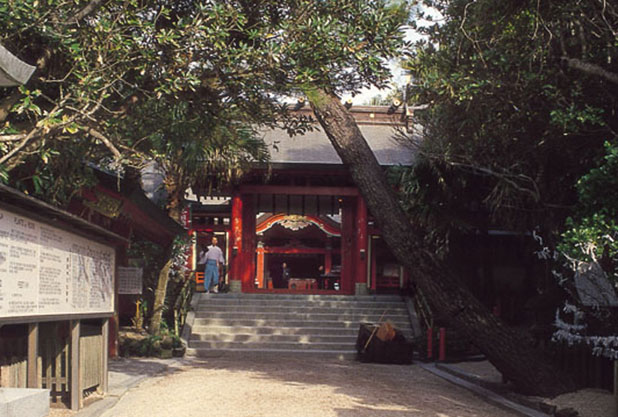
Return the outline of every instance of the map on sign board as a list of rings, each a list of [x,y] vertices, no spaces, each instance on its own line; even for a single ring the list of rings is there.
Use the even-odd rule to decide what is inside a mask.
[[[25,316],[96,313],[112,313],[114,305],[114,284],[115,252],[114,248],[5,210],[0,210],[0,318]]]
[[[143,269],[136,267],[118,267],[118,294],[133,294],[138,295],[142,294],[142,287]]]

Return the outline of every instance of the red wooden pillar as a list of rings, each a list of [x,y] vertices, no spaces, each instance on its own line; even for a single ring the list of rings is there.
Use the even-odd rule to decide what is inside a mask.
[[[368,242],[368,235],[367,206],[361,195],[356,198],[356,219],[355,250],[354,255],[355,263],[355,293],[358,295],[362,295],[367,293],[367,286]]]
[[[260,242],[257,247],[256,251],[257,255],[256,275],[256,279],[258,282],[258,288],[266,288],[264,269],[265,265],[265,250],[263,246],[262,242]]]
[[[354,231],[355,225],[354,213],[356,208],[354,199],[350,198],[343,198],[341,203],[342,205],[342,211],[341,256],[341,292],[348,294],[353,294],[355,282],[355,266],[354,264],[356,259],[354,255],[355,245],[355,235]]]
[[[230,237],[230,245],[231,251],[229,264],[230,264],[229,278],[230,282],[230,290],[233,292],[241,292],[242,257],[241,253],[242,249],[242,233],[243,229],[242,225],[243,217],[243,201],[241,197],[238,193],[233,193],[232,199]]]
[[[242,253],[242,267],[241,278],[243,290],[255,288],[254,280],[255,276],[256,264],[255,260],[256,254],[256,232],[255,195],[251,194],[243,194],[241,197],[243,202],[242,219],[242,248],[240,252]]]

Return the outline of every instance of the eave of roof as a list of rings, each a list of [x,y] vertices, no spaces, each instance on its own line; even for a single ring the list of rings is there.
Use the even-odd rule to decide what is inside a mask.
[[[0,44],[0,87],[12,87],[24,84],[28,81],[36,68],[20,60]]]
[[[21,192],[10,187],[0,184],[1,206],[7,209],[27,209],[29,213],[24,213],[24,215],[51,225],[55,222],[60,222],[69,226],[76,231],[86,235],[99,237],[112,242],[115,244],[122,243],[128,243],[127,239],[100,226],[89,222],[80,217],[60,209]]]

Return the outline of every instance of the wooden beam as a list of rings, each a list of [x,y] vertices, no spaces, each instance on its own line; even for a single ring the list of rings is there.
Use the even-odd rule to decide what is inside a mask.
[[[338,187],[316,186],[289,186],[267,185],[242,185],[240,188],[240,194],[270,194],[274,195],[278,194],[289,195],[317,195],[340,196],[358,196],[359,194],[358,189],[354,187]]]
[[[82,399],[80,371],[80,348],[79,344],[80,340],[80,320],[71,320],[70,324],[71,334],[71,351],[70,360],[71,364],[70,369],[71,369],[70,378],[70,394],[71,410],[78,411],[82,404]]]
[[[39,323],[30,323],[28,326],[28,348],[27,371],[27,384],[28,388],[39,388],[40,384],[38,372],[38,355]]]

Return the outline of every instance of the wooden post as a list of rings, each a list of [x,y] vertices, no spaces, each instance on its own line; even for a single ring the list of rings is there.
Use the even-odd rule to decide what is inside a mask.
[[[367,207],[363,198],[360,196],[356,198],[356,220],[355,249],[354,261],[355,265],[355,276],[356,294],[363,294],[367,292],[367,282],[368,246],[368,216]]]
[[[104,319],[101,327],[102,339],[102,353],[101,358],[102,362],[101,371],[102,372],[101,379],[100,390],[104,395],[108,390],[108,358],[109,354],[108,350],[109,336],[109,319]]]
[[[240,252],[242,256],[242,265],[241,280],[243,289],[251,289],[255,288],[255,274],[256,268],[255,264],[256,246],[256,226],[255,197],[253,194],[243,194],[241,197],[243,201],[242,208],[242,242]]]
[[[446,357],[446,336],[445,338],[446,333],[445,328],[440,328],[439,335],[440,339],[439,344],[439,361],[445,361]]]
[[[355,200],[348,198],[343,198],[341,204],[342,208],[341,213],[341,268],[340,289],[343,293],[350,294],[354,294],[355,276],[355,243]]]
[[[231,216],[230,235],[230,239],[231,253],[228,262],[230,266],[229,278],[230,290],[233,292],[241,292],[242,255],[242,245],[243,241],[242,230],[243,232],[242,222],[243,202],[239,193],[234,193],[232,200]]]
[[[28,348],[27,371],[27,388],[40,388],[40,383],[38,375],[38,350],[39,328],[39,323],[30,323],[28,330]]]
[[[618,360],[614,360],[614,387],[615,407],[615,415],[618,415]]]
[[[430,359],[433,357],[433,330],[430,326],[427,330],[427,358]]]
[[[267,286],[265,280],[265,250],[262,242],[260,241],[257,246],[257,255],[256,278],[258,282],[258,288],[266,288]]]
[[[71,353],[70,360],[71,364],[70,369],[71,369],[70,378],[70,392],[71,410],[79,410],[82,405],[82,399],[80,371],[80,350],[79,346],[80,338],[80,320],[71,320],[70,326],[71,328]]]

